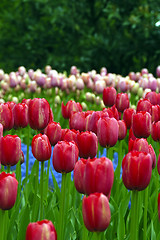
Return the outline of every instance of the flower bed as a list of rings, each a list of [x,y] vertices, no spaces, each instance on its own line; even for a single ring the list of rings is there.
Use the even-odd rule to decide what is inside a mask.
[[[82,73],[73,65],[69,76],[65,73],[59,73],[47,65],[43,74],[41,70],[27,70],[23,67],[19,67],[18,71],[6,74],[0,69],[0,160],[1,164],[0,185],[0,217],[1,221],[0,232],[3,240],[36,239],[83,239],[159,239],[159,223],[160,207],[159,186],[160,160],[159,154],[160,96],[160,85],[159,76],[155,77],[144,68],[138,73],[131,73],[125,77],[107,72],[107,68],[102,68],[99,74],[94,70],[87,73]]]

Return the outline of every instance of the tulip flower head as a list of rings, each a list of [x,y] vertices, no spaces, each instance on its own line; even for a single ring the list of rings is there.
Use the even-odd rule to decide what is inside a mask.
[[[51,121],[44,130],[44,134],[46,134],[47,135],[52,146],[54,146],[57,142],[61,140],[61,137],[62,133],[60,124],[56,122]]]
[[[100,157],[102,158],[98,158],[88,159],[88,160],[85,165],[84,172],[83,180],[80,181],[84,181],[83,182],[85,193],[88,195],[92,193],[97,192],[105,194],[107,196],[110,194],[114,179],[114,173],[113,164],[111,160],[105,157]]]
[[[111,217],[111,215],[108,198],[103,194],[101,193],[92,193],[94,194],[90,194],[87,198],[85,195],[82,201],[82,211],[84,223],[86,228],[90,231],[94,232],[99,231],[97,232],[105,231],[109,225]]]
[[[77,102],[70,100],[70,102],[69,100],[65,106],[63,102],[62,102],[61,106],[62,116],[65,118],[69,119],[72,111],[76,112],[80,112],[82,111],[82,107],[80,103],[78,102]]]
[[[28,227],[27,225],[26,236],[26,240],[57,240],[57,235],[56,230],[52,222],[48,220],[45,219],[40,221],[29,223]]]
[[[15,104],[12,111],[13,111],[14,124],[14,128],[18,128],[20,127],[25,128],[28,124],[28,108],[27,104],[23,103],[17,103],[19,104]]]
[[[0,138],[0,160],[1,164],[6,166],[9,165],[11,166],[16,165],[21,158],[21,139],[16,135],[7,135],[5,136]]]
[[[106,106],[110,107],[114,105],[116,101],[116,97],[117,93],[115,88],[113,87],[106,87],[108,88],[104,88],[103,93],[103,101],[105,105]]]
[[[98,148],[98,139],[95,133],[94,133],[90,131],[84,131],[86,132],[82,132],[78,134],[77,135],[77,143],[79,151],[79,156],[83,158],[89,158],[87,157],[94,158],[96,156]]]
[[[132,115],[132,128],[134,135],[138,138],[145,138],[149,137],[149,136],[151,132],[151,115],[147,112],[145,112],[141,111],[137,113]]]
[[[51,111],[50,110],[50,106],[47,100],[43,98],[35,98],[29,101],[28,110],[28,116],[29,124],[32,129],[42,130],[48,125],[50,118]]]
[[[75,142],[60,141],[54,146],[52,160],[53,166],[56,171],[61,173],[63,172],[67,173],[72,171],[73,170],[75,165],[78,160],[79,151],[77,146],[75,143]]]
[[[118,93],[116,97],[116,104],[115,102],[116,108],[117,108],[119,112],[123,112],[125,109],[129,108],[130,103],[129,102],[128,94],[126,93]]]
[[[43,136],[40,132],[40,134],[38,134],[33,137],[31,145],[32,149],[33,156],[39,161],[44,161],[48,160],[51,156],[51,145],[48,137],[46,136],[48,135],[43,134]]]
[[[75,165],[74,170],[74,184],[76,188],[76,190],[80,193],[81,193],[85,194],[84,183],[84,172],[87,161],[87,159],[84,159],[82,158],[78,160]]]
[[[135,151],[131,151],[123,158],[122,165],[122,179],[124,184],[127,189],[132,190],[136,190],[140,191],[145,189],[149,184],[151,178],[152,170],[152,159],[150,154],[148,153]]]
[[[4,172],[3,171],[0,175],[0,209],[4,210],[8,210],[10,209],[14,206],[17,196],[18,181],[16,180],[14,172],[13,174],[6,173]]]
[[[104,147],[111,147],[115,145],[118,140],[119,126],[117,120],[114,118],[101,118],[98,120],[97,127],[97,134],[98,140],[101,146]]]

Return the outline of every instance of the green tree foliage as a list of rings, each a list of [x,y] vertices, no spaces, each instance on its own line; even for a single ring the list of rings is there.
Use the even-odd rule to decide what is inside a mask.
[[[18,66],[23,65],[28,69],[31,68],[35,69],[39,68],[43,69],[48,64],[59,71],[65,70],[69,71],[71,66],[75,65],[82,71],[87,71],[93,69],[99,71],[102,66],[106,66],[109,72],[119,73],[125,75],[132,71],[140,71],[142,67],[147,67],[149,71],[155,73],[156,66],[160,64],[160,52],[159,48],[160,36],[160,27],[156,27],[155,24],[160,18],[160,0],[154,1],[138,0],[140,1],[125,0],[121,1],[117,0],[83,0],[79,1],[75,0],[9,0],[11,1],[0,0],[0,7],[1,11],[0,18],[0,68],[3,68],[7,72],[16,70]]]

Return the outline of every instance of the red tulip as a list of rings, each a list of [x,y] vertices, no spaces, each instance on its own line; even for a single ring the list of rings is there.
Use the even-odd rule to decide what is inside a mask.
[[[94,193],[86,197],[85,195],[82,201],[82,211],[84,223],[86,227],[89,231],[94,231],[92,232],[99,231],[97,232],[103,231],[109,226],[111,215],[108,198],[103,194],[101,193]]]
[[[145,189],[149,184],[151,178],[152,170],[152,162],[151,155],[145,152],[131,151],[123,158],[122,165],[122,179],[124,184],[127,189],[132,190],[136,190],[140,191]]]
[[[117,93],[115,88],[113,87],[108,87],[104,89],[103,92],[103,101],[105,106],[109,106],[110,107],[114,105],[116,101],[116,97]]]
[[[137,104],[137,108],[136,111],[137,113],[141,111],[147,112],[151,114],[152,112],[152,106],[151,102],[147,99],[140,99]]]
[[[152,122],[156,122],[160,120],[160,106],[158,105],[152,105],[152,113],[151,118],[152,116]]]
[[[8,103],[3,103],[5,104],[0,104],[0,122],[3,126],[4,131],[5,130],[9,130],[13,128],[14,121],[13,116],[12,110]]]
[[[128,130],[129,129],[131,128],[132,115],[137,112],[136,111],[136,110],[132,108],[128,108],[124,110],[123,115],[123,119],[125,122]]]
[[[54,146],[57,142],[61,140],[61,137],[62,133],[60,124],[56,122],[50,122],[44,130],[44,134],[46,134],[47,135],[52,146]]]
[[[129,101],[128,94],[126,93],[118,93],[116,97],[116,104],[115,104],[117,109],[118,109],[119,112],[123,112],[125,109],[129,108]]]
[[[69,142],[72,141],[74,141],[77,145],[77,134],[80,132],[78,130],[72,129],[73,130],[67,129],[62,129],[62,132],[61,141],[65,141],[64,140]]]
[[[96,134],[92,132],[86,131],[84,132],[80,132],[82,133],[77,134],[77,143],[79,151],[79,156],[83,158],[88,158],[88,157],[92,158],[96,156],[98,148],[98,140]]]
[[[47,100],[43,98],[35,98],[29,101],[28,110],[28,114],[29,124],[32,129],[34,129],[43,130],[48,124],[50,119],[51,109],[50,111],[50,106]]]
[[[41,220],[43,221],[39,221],[30,223],[29,224],[26,231],[26,240],[57,240],[57,234],[54,226],[52,222],[48,220]]]
[[[78,155],[79,153],[78,148],[74,142],[60,141],[55,145],[55,146],[53,150],[53,154],[52,161],[54,169],[58,172],[63,173],[61,172],[66,172],[66,173],[70,172],[74,169],[75,163],[76,163],[78,159]]]
[[[51,156],[51,145],[48,138],[46,134],[42,135],[41,133],[36,135],[35,135],[32,140],[31,147],[32,147],[32,151],[33,155],[37,160],[42,162],[48,160]]]
[[[137,138],[134,140],[130,139],[129,142],[128,146],[128,150],[129,152],[134,150],[135,151],[140,151],[144,152],[149,153],[149,148],[148,150],[149,146],[147,140],[143,138]]]
[[[127,129],[126,124],[124,120],[119,120],[117,121],[119,126],[118,136],[118,140],[121,140],[125,138],[127,133]]]
[[[91,131],[95,133],[96,135],[97,133],[97,125],[99,118],[103,116],[104,117],[109,117],[108,113],[105,111],[97,111],[93,112],[89,115],[86,117],[85,121],[86,129],[87,131]]]
[[[19,104],[15,104],[12,111],[13,111],[14,123],[14,128],[18,128],[20,127],[25,128],[28,124],[28,108],[27,104],[23,103],[17,103]]]
[[[146,93],[145,98],[146,99],[148,99],[151,103],[153,105],[157,105],[158,104],[157,93],[153,91]]]
[[[160,121],[156,122],[153,122],[151,126],[151,136],[154,141],[160,141]]]
[[[85,194],[84,185],[84,171],[87,161],[87,159],[84,159],[82,158],[78,160],[75,165],[74,170],[74,184],[76,188],[76,190],[80,193],[81,193]]]
[[[29,101],[30,103],[31,99],[24,99],[20,102],[23,103],[27,104],[28,107],[29,105]]]
[[[69,120],[69,125],[70,129],[76,129],[74,130],[84,131],[85,129],[85,113],[83,112],[73,112],[72,110]]]
[[[132,119],[132,128],[134,135],[138,138],[145,138],[149,137],[149,136],[151,132],[151,115],[147,112],[142,112],[144,111],[140,112],[139,112],[135,114],[133,114]]]
[[[116,107],[115,106],[114,104],[111,108],[106,108],[108,109],[104,108],[103,111],[104,112],[106,113],[106,111],[111,119],[113,117],[117,120],[119,120],[119,113]]]
[[[14,173],[11,174],[3,172],[0,175],[0,209],[4,210],[8,210],[12,208],[14,206],[17,196],[18,181],[16,180],[15,175]]]
[[[4,166],[9,165],[11,166],[16,165],[21,158],[21,139],[16,135],[6,135],[5,137],[1,137],[0,140],[0,161]]]
[[[84,184],[84,189],[86,194],[88,195],[92,193],[97,192],[102,193],[107,196],[109,195],[113,184],[114,176],[114,172],[113,165],[111,160],[105,157],[101,157],[101,158],[88,159],[88,160],[86,163],[84,171],[84,179],[82,180]]]
[[[117,120],[114,118],[101,118],[98,120],[97,129],[97,134],[98,140],[101,146],[104,147],[111,147],[115,145],[118,140],[118,136],[119,128]]]
[[[62,115],[64,118],[68,118],[69,120],[72,111],[76,112],[80,112],[82,111],[82,107],[80,103],[78,102],[76,102],[71,100],[67,102],[66,107],[62,101],[61,107]]]

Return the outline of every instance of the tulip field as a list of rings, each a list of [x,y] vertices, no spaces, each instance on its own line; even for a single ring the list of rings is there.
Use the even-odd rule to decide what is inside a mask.
[[[72,66],[69,75],[65,72],[59,73],[48,64],[44,72],[39,69],[35,70],[20,66],[16,72],[6,73],[0,68],[0,235],[2,240],[92,240],[160,240],[160,156],[159,152],[160,132],[160,66],[157,67],[155,76],[145,68],[137,72],[130,72],[126,77],[112,73],[108,73],[105,67],[101,68],[99,73],[93,70],[86,73],[79,70],[76,66]]]

